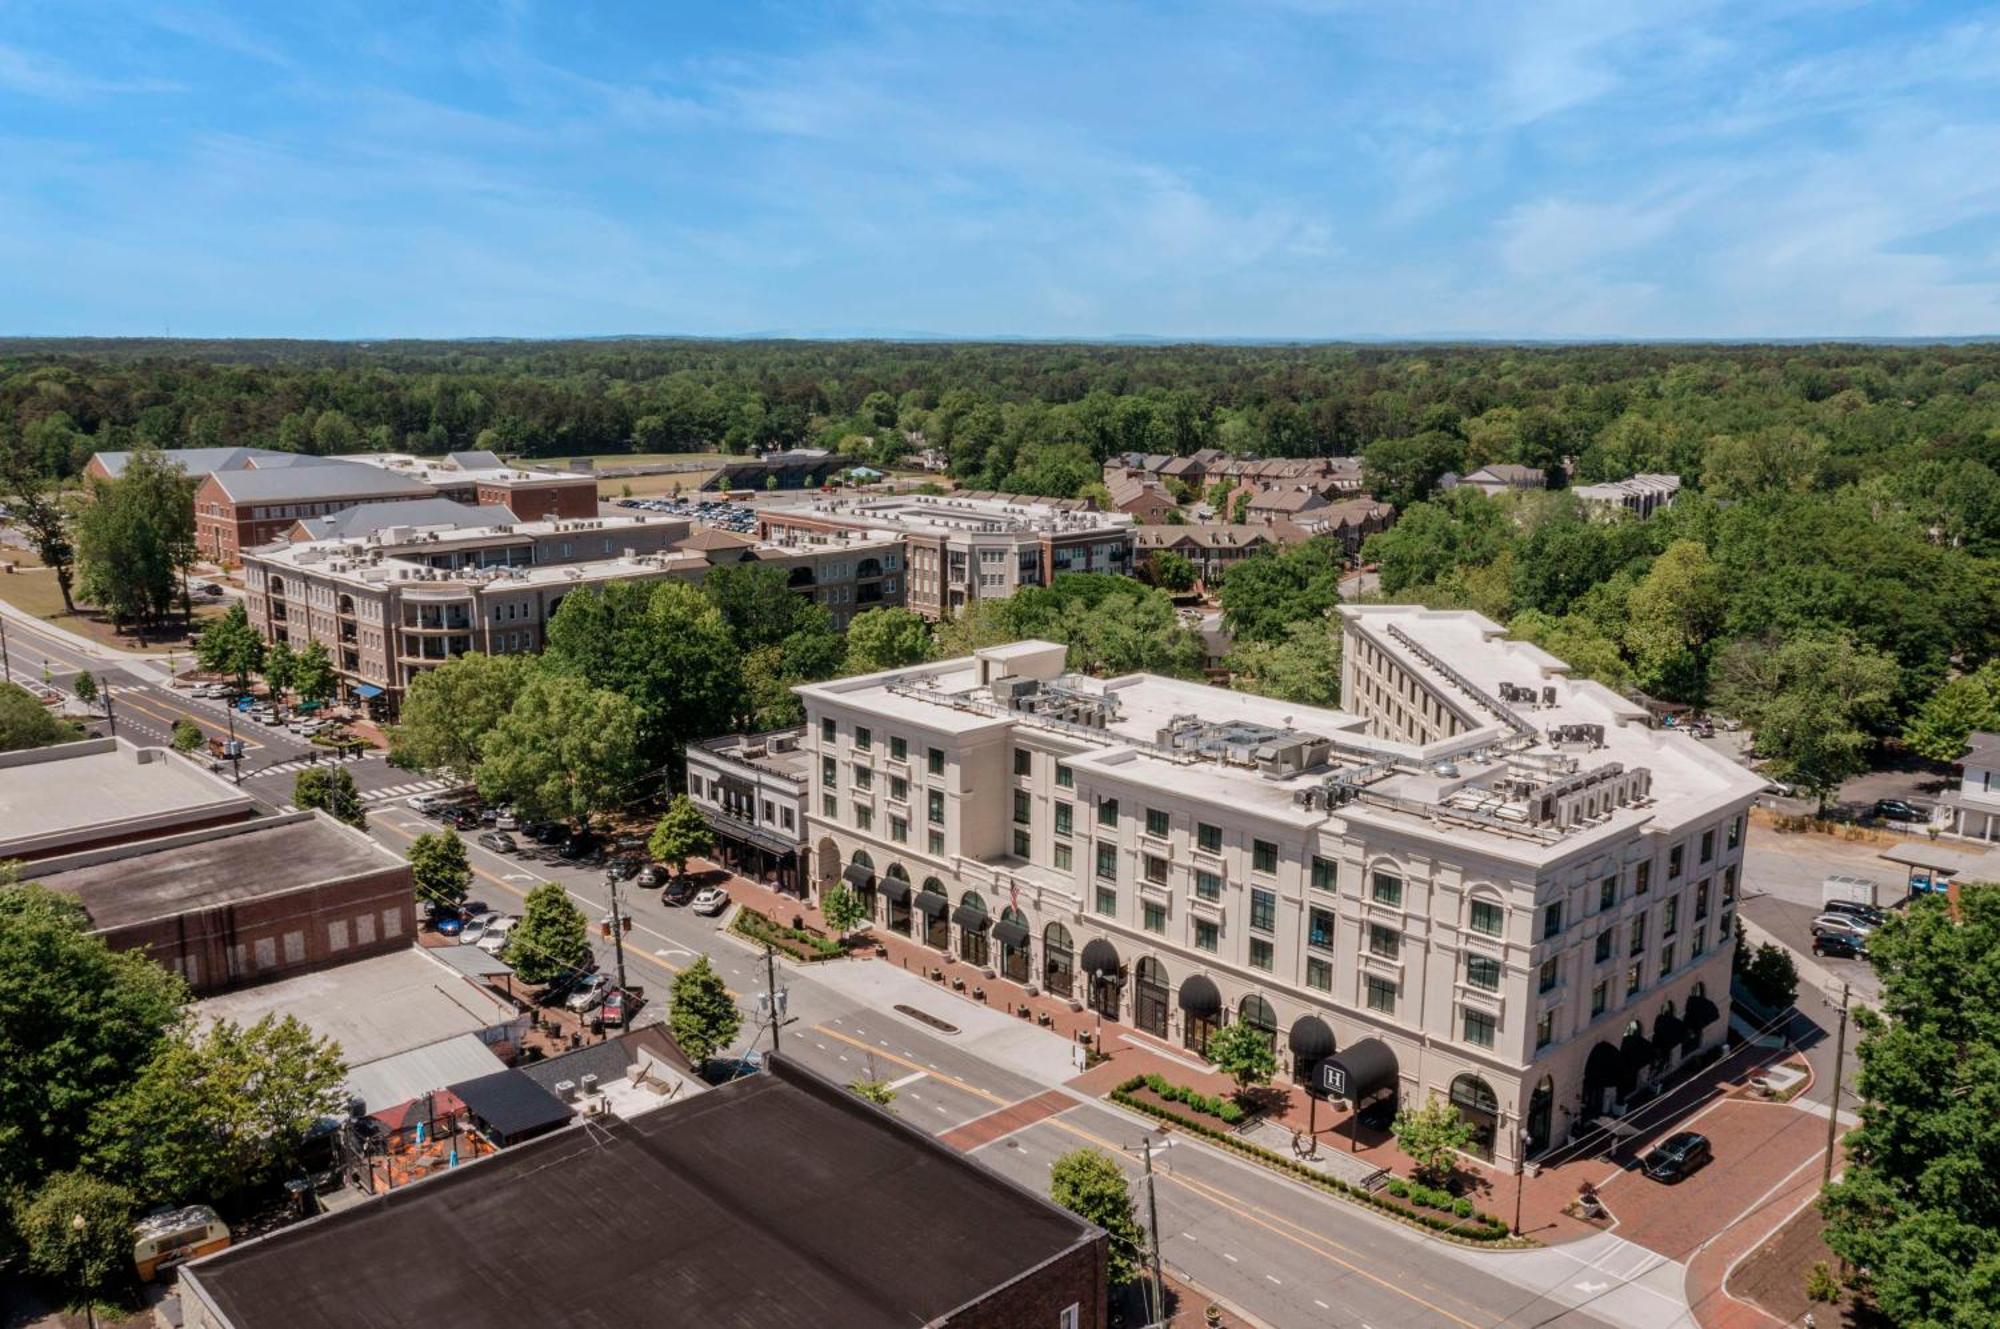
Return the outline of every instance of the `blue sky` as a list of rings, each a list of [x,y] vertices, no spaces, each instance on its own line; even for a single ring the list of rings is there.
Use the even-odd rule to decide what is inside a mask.
[[[757,333],[1084,336],[1908,336],[2000,333],[2000,11],[1991,6],[1833,3],[1392,3],[1298,0],[1217,4],[948,0],[944,3],[386,3],[0,2],[0,333],[332,337]]]

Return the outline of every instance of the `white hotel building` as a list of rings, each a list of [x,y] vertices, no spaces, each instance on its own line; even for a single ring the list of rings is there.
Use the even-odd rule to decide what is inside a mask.
[[[841,877],[868,892],[877,924],[1082,1003],[1156,1038],[1199,1051],[1214,1028],[1241,1019],[1267,1031],[1295,1078],[1312,1078],[1317,1061],[1344,1067],[1357,1099],[1449,1097],[1477,1127],[1480,1151],[1506,1163],[1542,1152],[1724,1037],[1738,883],[1756,777],[1681,734],[1650,728],[1644,711],[1473,612],[1351,605],[1344,613],[1343,710],[1325,710],[1147,674],[1100,680],[1065,673],[1062,646],[1029,640],[926,666],[803,686],[810,876],[820,888]]]

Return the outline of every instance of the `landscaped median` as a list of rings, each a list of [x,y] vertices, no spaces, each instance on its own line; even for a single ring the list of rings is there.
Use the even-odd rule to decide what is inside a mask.
[[[729,927],[730,931],[758,945],[767,944],[799,961],[812,962],[838,958],[847,952],[841,943],[808,928],[783,926],[775,923],[764,914],[753,908],[746,906],[738,910]]]
[[[1470,1200],[1396,1178],[1383,1191],[1371,1192],[1319,1172],[1301,1162],[1244,1139],[1225,1126],[1213,1123],[1228,1120],[1221,1108],[1238,1105],[1174,1085],[1157,1075],[1140,1075],[1118,1085],[1107,1095],[1113,1102],[1170,1123],[1226,1149],[1324,1191],[1365,1204],[1396,1219],[1449,1240],[1482,1247],[1538,1245],[1530,1238],[1511,1236],[1507,1223],[1474,1209]]]

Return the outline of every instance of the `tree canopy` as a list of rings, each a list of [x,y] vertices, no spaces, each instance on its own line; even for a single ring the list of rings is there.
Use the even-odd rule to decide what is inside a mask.
[[[0,753],[42,747],[75,740],[83,736],[83,729],[78,723],[60,715],[21,686],[5,680],[0,680]]]
[[[480,795],[491,803],[510,803],[531,817],[586,824],[592,815],[610,811],[642,795],[641,706],[627,697],[569,674],[538,672],[523,687],[514,705],[485,738],[475,775]]]

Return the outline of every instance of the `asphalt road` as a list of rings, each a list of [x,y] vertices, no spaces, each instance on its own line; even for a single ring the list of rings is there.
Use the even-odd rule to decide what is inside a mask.
[[[1178,1141],[1155,1159],[1163,1247],[1168,1265],[1271,1325],[1400,1326],[1590,1326],[1607,1323],[1573,1307],[1594,1295],[1568,1286],[1527,1287],[1466,1263],[1409,1230],[1210,1150]],[[1036,1077],[968,1045],[978,1031],[944,1034],[888,1009],[892,1001],[857,998],[856,985],[877,984],[952,1018],[992,1025],[993,1013],[882,966],[844,964],[823,972],[781,961],[775,972],[788,994],[789,1021],[779,1032],[783,1053],[842,1083],[864,1076],[896,1085],[895,1111],[906,1120],[939,1134],[1048,1091],[1064,1074]],[[765,984],[765,957],[723,930],[724,919],[707,919],[661,904],[658,893],[623,890],[624,909],[635,921],[624,946],[629,980],[652,998],[641,1019],[662,1017],[671,976],[705,952],[748,1012]],[[1090,1099],[1068,1097],[1058,1114],[977,1148],[972,1156],[1024,1185],[1045,1193],[1050,1161],[1064,1150],[1093,1144],[1120,1156],[1137,1181],[1147,1123]],[[598,871],[495,855],[465,839],[478,879],[473,894],[495,908],[518,913],[526,893],[544,880],[560,880],[593,920],[609,913],[605,883]],[[413,836],[439,827],[393,799],[371,811],[370,830],[384,844],[401,851]],[[771,1047],[772,1030],[750,1026],[738,1047]],[[1037,1065],[1061,1064],[1064,1048],[1036,1045]],[[1016,1040],[1045,1038],[1024,1028],[999,1032]],[[599,940],[600,961],[612,966],[609,943]]]

